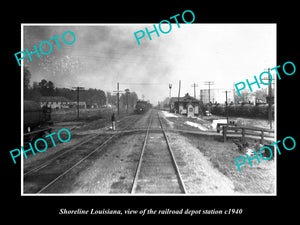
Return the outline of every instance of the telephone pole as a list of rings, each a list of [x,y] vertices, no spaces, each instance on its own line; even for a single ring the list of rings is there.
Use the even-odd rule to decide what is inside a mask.
[[[208,96],[209,94],[209,104],[210,102],[210,86],[215,84],[214,83],[213,81],[207,81],[203,83],[205,84],[203,85],[208,85],[209,87]]]
[[[79,120],[79,92],[80,90],[84,90],[84,87],[78,87],[80,86],[76,87],[71,87],[76,90],[77,90],[77,120]]]
[[[192,87],[194,87],[194,98],[196,98],[196,87],[198,87],[198,84],[194,83],[193,85],[192,83]]]
[[[117,112],[119,116],[119,93],[123,92],[124,91],[119,91],[119,82],[117,82],[117,91],[113,91],[115,94],[116,92],[117,98]]]
[[[213,81],[207,81],[203,83],[205,84],[203,85],[208,85],[209,87],[208,93],[209,97],[209,101],[208,108],[209,114],[211,112],[210,105],[211,107],[210,100],[210,86],[215,84],[214,83]]]
[[[264,78],[261,80],[267,80],[269,84],[268,87],[268,95],[267,99],[268,107],[268,118],[270,126],[270,129],[272,129],[272,102],[273,104],[272,97],[272,87],[271,85],[275,83],[271,82],[270,76],[267,77],[269,78],[265,79]],[[270,68],[264,70],[268,70],[269,75],[270,74]],[[272,79],[273,81],[273,78]]]

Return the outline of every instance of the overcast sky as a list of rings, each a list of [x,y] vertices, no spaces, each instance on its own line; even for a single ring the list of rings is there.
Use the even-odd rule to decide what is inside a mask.
[[[139,98],[143,95],[154,104],[169,96],[169,83],[172,83],[172,96],[178,96],[178,81],[181,80],[181,96],[188,92],[192,97],[194,92],[192,86],[194,82],[199,85],[197,89],[197,98],[199,98],[199,90],[208,88],[204,85],[204,81],[214,81],[214,88],[233,89],[233,84],[248,79],[254,81],[253,75],[258,75],[268,68],[276,67],[276,24],[181,24],[179,29],[175,22],[170,33],[166,34],[161,33],[159,38],[155,32],[151,34],[152,40],[148,39],[147,34],[143,39],[139,39],[142,45],[138,45],[133,32],[147,28],[151,31],[154,24],[131,24],[121,25],[105,24],[93,25],[89,24],[73,25],[31,25],[24,24],[23,30],[24,38],[23,49],[28,48],[29,52],[33,51],[33,45],[39,46],[42,41],[51,41],[53,49],[49,55],[40,55],[40,59],[34,54],[31,63],[27,56],[24,61],[32,74],[31,83],[35,81],[39,82],[43,79],[50,80],[58,87],[65,87],[69,88],[77,86],[100,89],[111,92],[115,90],[119,81],[120,85],[120,90],[129,89],[136,92]],[[61,35],[66,31],[72,31],[76,37],[76,41],[71,45],[65,45],[60,36],[58,40],[62,49],[58,49],[55,40],[50,40],[53,36]],[[66,39],[72,42],[72,35],[66,34]],[[43,44],[43,50],[47,52],[47,44]]]

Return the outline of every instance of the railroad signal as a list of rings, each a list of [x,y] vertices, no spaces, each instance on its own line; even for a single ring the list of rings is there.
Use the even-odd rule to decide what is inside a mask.
[[[172,84],[169,84],[169,110],[171,113],[171,94]]]

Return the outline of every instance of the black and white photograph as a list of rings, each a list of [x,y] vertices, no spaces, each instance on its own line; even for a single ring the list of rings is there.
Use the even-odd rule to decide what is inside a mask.
[[[16,56],[16,66],[20,65],[22,80],[22,150],[11,152],[12,162],[21,157],[21,195],[119,195],[224,196],[276,196],[277,162],[278,152],[274,144],[276,140],[276,83],[279,79],[275,69],[277,65],[277,27],[275,23],[187,23],[178,16],[178,23],[173,21],[156,24],[42,24],[22,23],[22,50]],[[287,74],[293,73],[294,63],[286,63],[284,68]],[[187,22],[192,20],[191,12],[187,12],[184,17]],[[293,140],[286,140],[286,147],[291,148]],[[284,75],[281,64],[280,74]]]
[[[294,203],[297,195],[298,154],[297,149],[297,94],[296,6],[289,2],[266,4],[251,2],[226,2],[197,2],[197,6],[184,6],[183,2],[162,3],[146,2],[133,3],[129,2],[99,2],[20,3],[5,7],[2,22],[3,44],[2,102],[2,174],[4,220],[22,218],[22,223],[99,223],[120,221],[123,225],[127,219],[131,223],[136,220],[172,223],[172,219],[189,224],[192,219],[199,223],[214,223],[217,218],[221,223],[244,222],[268,223],[282,219],[292,220],[298,213]]]

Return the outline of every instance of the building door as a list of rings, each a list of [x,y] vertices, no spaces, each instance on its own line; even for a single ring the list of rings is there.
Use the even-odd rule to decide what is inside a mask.
[[[194,107],[190,104],[189,103],[187,109],[188,113],[187,111],[187,117],[194,117]]]

